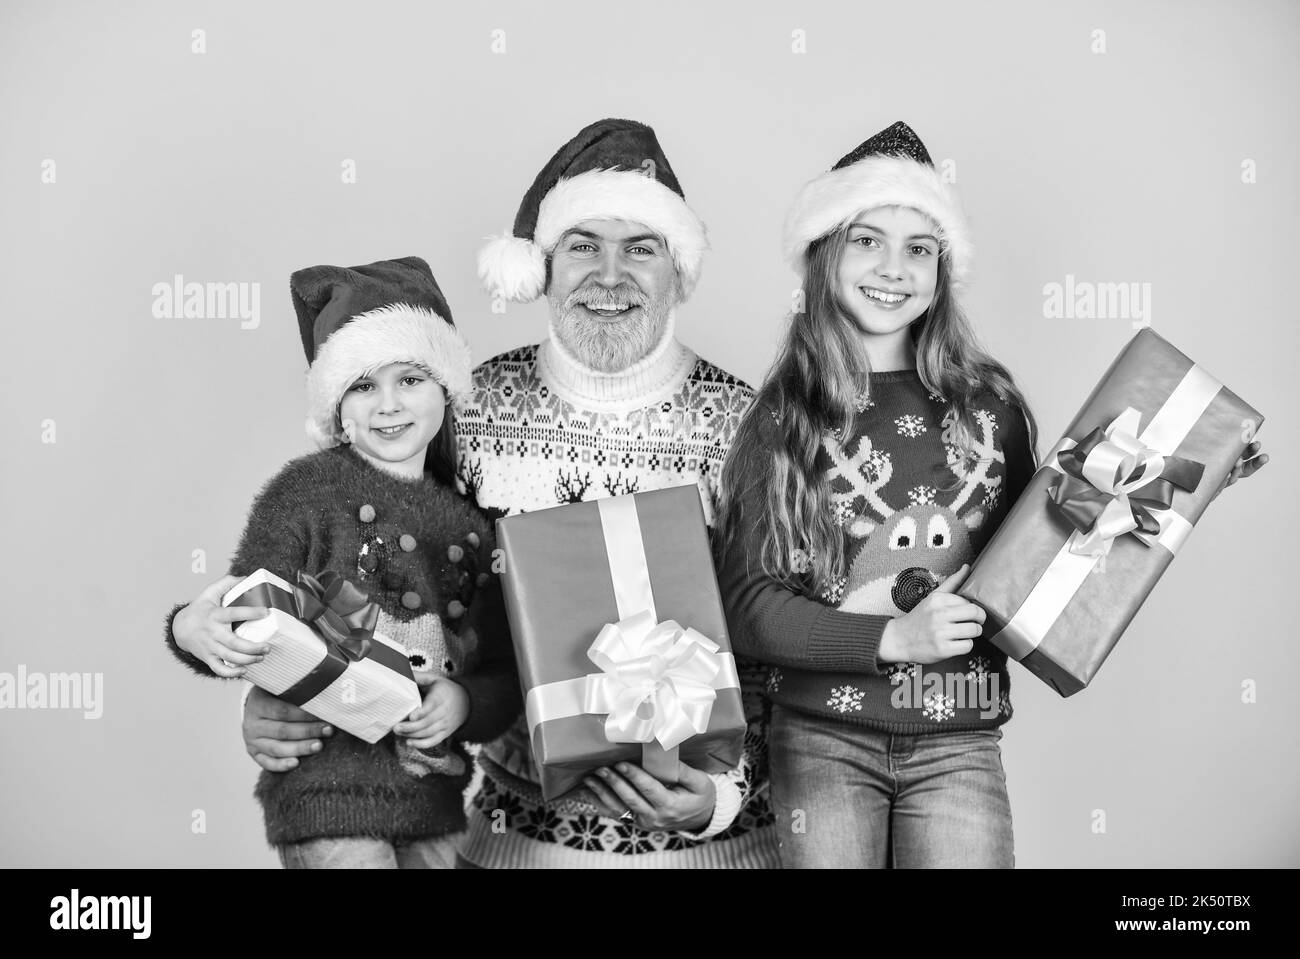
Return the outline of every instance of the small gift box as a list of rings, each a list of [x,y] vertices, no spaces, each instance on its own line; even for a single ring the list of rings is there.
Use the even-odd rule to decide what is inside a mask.
[[[676,782],[677,759],[711,774],[735,767],[741,757],[745,719],[698,488],[694,484],[542,510],[497,520],[498,544],[504,551],[502,583],[526,701],[526,717],[545,800],[567,793],[595,768],[621,761],[637,762],[663,782]]]
[[[1263,423],[1261,414],[1152,330],[1144,328],[1125,346],[981,553],[958,592],[987,611],[984,636],[1066,697],[1088,685]]]
[[[379,608],[346,579],[331,571],[316,577],[300,572],[295,586],[264,569],[259,569],[224,594],[222,605],[264,606],[271,610],[265,618],[243,622],[234,631],[244,640],[271,644],[265,659],[246,668],[244,679],[367,742],[376,743],[419,706],[421,699],[405,649],[374,630]]]

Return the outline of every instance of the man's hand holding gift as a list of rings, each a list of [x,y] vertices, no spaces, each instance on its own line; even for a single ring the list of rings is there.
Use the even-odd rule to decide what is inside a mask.
[[[639,829],[696,832],[704,829],[711,822],[716,802],[716,788],[710,776],[680,761],[678,765],[678,783],[674,786],[666,786],[638,766],[630,763],[617,763],[613,769],[601,767],[583,781],[598,800],[595,804],[601,815],[615,819],[632,820]]]
[[[284,772],[298,766],[298,757],[311,755],[323,749],[323,738],[333,734],[334,729],[308,712],[257,687],[252,687],[244,705],[242,732],[247,752],[263,768],[272,772]]]

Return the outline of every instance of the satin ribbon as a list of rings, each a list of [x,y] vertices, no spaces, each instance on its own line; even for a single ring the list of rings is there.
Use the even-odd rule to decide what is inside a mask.
[[[1174,487],[1193,492],[1203,476],[1204,464],[1184,457],[1165,455],[1137,438],[1141,412],[1129,406],[1107,426],[1094,428],[1077,446],[1062,451],[1056,459],[1063,474],[1055,478],[1048,490],[1057,511],[1069,521],[1080,535],[1071,537],[1069,547],[1072,553],[1104,559],[1117,537],[1134,530],[1157,537],[1162,527],[1154,511],[1171,509]]]
[[[1040,467],[1067,474],[1060,479],[1080,479],[1101,495],[1083,503],[1088,497],[1073,483],[1062,493],[1067,517],[1075,528],[1005,626],[989,640],[1013,659],[1023,660],[1037,648],[1090,574],[1104,571],[1104,559],[1115,536],[1128,532],[1148,546],[1158,545],[1175,555],[1191,532],[1191,523],[1174,509],[1156,505],[1165,497],[1162,486],[1147,492],[1144,487],[1162,478],[1187,490],[1197,488],[1204,466],[1172,455],[1219,392],[1223,384],[1195,364],[1185,374],[1139,436],[1133,435],[1140,421],[1129,407],[1102,432],[1108,445],[1092,459],[1091,453],[1105,445],[1094,429],[1078,444],[1065,436]],[[1053,503],[1057,503],[1061,481],[1053,480]],[[1086,519],[1090,525],[1082,531],[1072,517]],[[1143,489],[1135,509],[1132,492]],[[1091,442],[1081,454],[1073,452]],[[1125,505],[1111,509],[1114,501]],[[1124,507],[1128,516],[1118,515]],[[1088,519],[1094,509],[1097,518]],[[1112,514],[1102,518],[1108,508]]]
[[[603,672],[584,677],[583,713],[607,714],[604,726],[607,739],[612,742],[657,742],[665,751],[674,749],[691,736],[706,732],[716,692],[713,683],[722,671],[719,645],[694,629],[684,629],[675,621],[656,622],[648,610],[604,627],[588,650],[588,656]]]
[[[379,615],[379,606],[347,579],[334,571],[327,571],[316,576],[299,571],[290,593],[273,584],[262,582],[230,601],[229,605],[258,606],[276,609],[305,623],[320,637],[325,646],[325,656],[309,673],[278,697],[298,706],[304,705],[337,680],[352,663],[369,658],[394,671],[410,675],[409,662],[401,651],[373,638]]]
[[[609,742],[642,744],[642,767],[663,781],[676,781],[677,748],[693,735],[706,733],[717,690],[740,687],[734,657],[708,636],[671,620],[658,622],[634,497],[629,495],[598,501],[619,622],[604,625],[586,652],[601,672],[534,687],[527,692],[526,711],[531,739],[539,723],[585,714],[605,715],[604,732]]]

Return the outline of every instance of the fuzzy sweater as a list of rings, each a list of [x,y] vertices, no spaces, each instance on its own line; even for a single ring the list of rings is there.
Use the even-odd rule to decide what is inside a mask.
[[[1005,655],[981,637],[970,653],[928,665],[880,662],[877,656],[885,624],[913,609],[935,585],[976,557],[1028,483],[1034,468],[1023,412],[986,393],[973,406],[979,430],[975,457],[961,461],[942,398],[925,389],[915,369],[873,373],[850,438],[827,433],[818,456],[845,539],[845,574],[819,592],[791,589],[764,573],[759,560],[765,530],[762,479],[769,449],[779,441],[781,427],[773,409],[754,407],[762,442],[744,453],[752,465],[736,473],[751,480],[735,492],[745,518],[734,541],[727,545],[719,574],[735,650],[770,665],[766,690],[774,703],[837,721],[869,726],[892,733],[917,734],[996,727],[1011,717],[1010,684]]]
[[[409,480],[379,469],[346,445],[300,457],[286,465],[258,494],[230,568],[232,575],[246,576],[261,567],[293,583],[299,569],[316,575],[330,569],[350,579],[381,607],[377,630],[407,648],[415,668],[443,672],[467,690],[471,709],[449,748],[437,747],[420,755],[391,734],[373,746],[340,730],[325,738],[323,750],[284,774],[262,771],[255,791],[264,808],[268,841],[275,845],[328,837],[370,837],[400,842],[458,832],[465,827],[463,792],[470,778],[470,759],[460,742],[484,742],[498,736],[521,711],[522,705],[498,578],[487,573],[494,541],[490,525],[471,504],[429,475]],[[197,673],[213,675],[201,661],[177,647],[170,627],[179,605],[167,619],[167,642],[173,653]]]

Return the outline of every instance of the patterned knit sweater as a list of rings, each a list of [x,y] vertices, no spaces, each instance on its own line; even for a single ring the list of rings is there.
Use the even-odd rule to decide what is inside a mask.
[[[979,430],[976,454],[962,462],[942,398],[925,389],[915,369],[873,373],[850,438],[828,433],[819,453],[845,539],[845,575],[815,597],[791,590],[763,574],[760,566],[762,497],[757,481],[736,493],[748,522],[722,560],[720,578],[735,650],[771,665],[766,688],[773,702],[792,709],[895,733],[922,734],[999,726],[1012,715],[1005,655],[981,638],[970,653],[925,666],[914,663],[880,663],[876,657],[886,622],[913,609],[936,584],[975,558],[1027,484],[1034,468],[1023,413],[985,392],[973,407]],[[763,451],[778,440],[780,427],[773,410],[755,407],[764,441],[752,468],[737,475],[761,477]]]
[[[381,607],[377,631],[406,647],[414,668],[443,672],[469,693],[470,712],[448,749],[440,746],[420,754],[391,734],[373,746],[340,730],[325,738],[323,750],[284,774],[262,771],[255,791],[264,808],[268,841],[274,845],[327,837],[372,837],[398,842],[459,832],[465,825],[463,794],[473,767],[461,742],[483,742],[499,736],[523,708],[498,578],[487,573],[495,538],[486,520],[470,503],[427,473],[420,479],[407,479],[378,468],[347,445],[292,460],[259,492],[229,571],[243,577],[262,567],[292,583],[299,569],[315,574],[331,570],[348,578]],[[203,662],[177,646],[170,627],[179,605],[167,619],[167,642],[173,653],[196,673],[212,675]]]
[[[587,368],[562,348],[554,334],[546,342],[499,355],[476,369],[473,404],[457,416],[461,483],[490,514],[504,515],[696,481],[702,491],[707,520],[712,525],[721,463],[753,394],[746,384],[699,358],[674,338],[671,324],[658,348],[628,371],[609,376]],[[524,720],[480,751],[483,782],[474,799],[464,857],[482,867],[774,867],[777,863],[772,814],[767,802],[766,745],[761,666],[738,663],[748,724],[743,760],[734,772],[713,776],[718,795],[714,821],[698,833],[642,831],[632,823],[600,817],[584,789],[557,803],[543,804]]]

